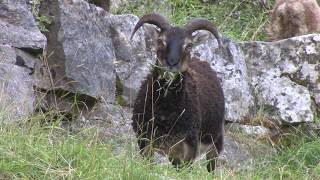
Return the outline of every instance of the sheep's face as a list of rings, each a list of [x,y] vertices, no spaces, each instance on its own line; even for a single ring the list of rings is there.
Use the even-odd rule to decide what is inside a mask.
[[[157,57],[158,60],[157,63],[162,69],[180,73],[185,71],[188,69],[188,65],[191,58],[190,52],[195,41],[192,35],[192,33],[198,30],[206,30],[212,33],[216,38],[218,42],[219,46],[221,45],[220,38],[217,30],[213,24],[209,21],[205,19],[201,18],[196,18],[189,21],[183,28],[171,26],[167,19],[161,15],[156,13],[152,13],[143,16],[137,23],[131,35],[131,39],[136,31],[145,23],[152,24],[156,26],[160,29],[158,38]]]
[[[188,65],[191,58],[190,59],[190,55],[193,45],[193,41],[191,36],[189,36],[185,29],[178,27],[172,27],[172,28],[166,31],[162,32],[159,33],[159,35],[157,43],[157,55],[158,65],[165,69],[166,70],[177,72],[184,72],[188,69]]]

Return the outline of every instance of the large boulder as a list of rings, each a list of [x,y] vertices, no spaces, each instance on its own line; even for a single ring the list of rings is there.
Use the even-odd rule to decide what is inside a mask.
[[[203,60],[208,61],[221,79],[226,102],[226,121],[239,122],[254,116],[254,111],[264,111],[267,119],[272,120],[278,124],[286,123],[293,124],[312,121],[316,108],[319,112],[319,55],[320,55],[317,43],[320,39],[318,35],[303,36],[277,42],[270,43],[264,42],[252,42],[236,43],[224,38],[222,41],[223,47],[218,49],[216,41],[213,36],[209,34],[205,42],[194,49],[194,54],[198,56]],[[205,32],[200,32],[199,35],[204,36]]]
[[[267,107],[268,113],[272,115],[273,119],[277,119],[285,123],[292,123],[309,122],[313,121],[313,115],[320,106],[320,84],[319,86],[320,78],[320,60],[320,47],[319,43],[320,39],[320,35],[306,35],[274,42],[249,42],[239,43],[245,57],[247,64],[248,71],[250,76],[253,93],[257,101],[257,105]]]
[[[32,114],[34,109],[35,101],[35,97],[34,93],[33,86],[35,82],[33,77],[34,71],[33,67],[37,59],[26,53],[18,49],[11,47],[7,45],[0,45],[0,90],[1,88],[0,97],[0,112],[4,115],[2,121],[8,122],[20,120],[25,118]]]
[[[33,88],[32,87],[33,83],[32,78],[28,75],[29,73],[27,69],[25,68],[14,65],[15,64],[0,63],[0,87],[1,91],[0,96],[0,111],[5,115],[1,121],[9,122],[24,119],[33,113],[35,100]]]
[[[149,37],[154,34],[154,27],[150,26],[146,26],[138,30],[130,42],[130,37],[133,30],[139,18],[135,16],[131,15],[118,15],[116,16],[111,16],[113,39],[113,44],[115,48],[116,62],[116,71],[119,78],[122,89],[121,94],[124,100],[126,105],[132,105],[140,88],[142,82],[150,71],[152,64],[154,64],[156,59],[155,54],[151,49],[150,39],[154,39],[154,37]]]
[[[34,57],[34,56],[19,49],[12,47],[8,45],[0,45],[0,86],[1,90],[0,105],[0,111],[6,115],[7,115],[5,121],[22,120],[29,116],[33,114],[36,106],[36,102],[35,87],[44,88],[50,88],[50,81],[47,69],[39,58]]]
[[[73,0],[69,1],[63,0],[57,1],[44,1],[41,7],[41,13],[45,15],[52,15],[55,17],[52,24],[48,27],[49,31],[46,35],[48,39],[48,61],[51,71],[55,87],[75,93],[85,94],[109,103],[114,103],[116,88],[116,73],[118,76],[123,90],[122,95],[128,104],[132,103],[142,80],[149,69],[150,63],[153,59],[147,54],[143,28],[138,31],[132,41],[129,39],[135,24],[138,20],[137,16],[129,15],[113,15],[94,5],[82,0]]]
[[[99,98],[107,102],[113,102],[115,90],[115,71],[113,62],[115,61],[115,54],[111,36],[112,36],[110,29],[111,22],[107,15],[106,11],[82,0],[60,0],[56,1],[43,1],[40,11],[42,14],[54,16],[53,22],[48,28],[49,32],[45,33],[48,39],[48,63],[51,69],[51,72],[54,83],[54,88],[60,88],[75,93],[86,94],[95,98]]]
[[[35,21],[32,14],[29,10],[27,4],[25,0],[0,0],[0,44],[7,44],[11,46],[23,49],[32,50],[32,51],[37,50],[44,48],[46,41],[46,37],[42,34],[40,32],[36,25]]]
[[[217,72],[218,76],[221,80],[222,85],[226,103],[226,113],[225,117],[227,121],[235,122],[240,120],[249,116],[250,112],[250,108],[254,105],[253,99],[254,99],[250,91],[249,80],[245,60],[241,50],[238,45],[238,44],[228,39],[222,39],[223,47],[218,48],[217,43],[214,37],[210,34],[201,34],[206,32],[200,32],[198,36],[206,36],[208,37],[206,41],[198,46],[194,50],[194,54],[200,57],[200,59],[208,61],[213,69]]]

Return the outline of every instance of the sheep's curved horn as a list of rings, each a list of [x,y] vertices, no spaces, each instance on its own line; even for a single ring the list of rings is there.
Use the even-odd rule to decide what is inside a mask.
[[[141,17],[140,19],[137,23],[131,35],[130,39],[132,39],[132,38],[137,30],[145,23],[147,23],[155,25],[161,29],[161,31],[165,31],[166,30],[171,26],[167,19],[163,16],[157,13],[150,13],[152,14],[148,14]]]
[[[214,35],[218,42],[219,47],[221,47],[221,42],[219,34],[217,29],[214,24],[209,21],[209,20],[202,18],[196,18],[191,20],[186,24],[186,26],[185,27],[188,33],[191,34],[195,31],[198,30],[206,30],[210,32]]]

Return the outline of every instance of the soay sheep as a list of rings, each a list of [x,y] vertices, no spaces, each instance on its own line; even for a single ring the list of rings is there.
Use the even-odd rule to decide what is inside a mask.
[[[269,26],[267,30],[268,31],[269,39],[272,41],[283,39],[305,34],[311,33],[320,32],[320,8],[316,0],[277,0],[271,14],[271,21]]]
[[[143,24],[147,23],[155,25],[161,29],[158,31],[157,50],[157,61],[150,73],[142,84],[136,99],[133,110],[132,125],[138,139],[138,143],[141,154],[145,157],[151,157],[155,151],[168,155],[169,159],[174,166],[179,167],[193,162],[200,153],[206,152],[206,157],[209,162],[207,166],[208,171],[214,171],[216,158],[223,149],[225,103],[224,96],[219,79],[208,63],[200,60],[191,54],[193,43],[199,40],[191,34],[198,30],[206,30],[212,33],[216,38],[220,46],[220,40],[218,32],[212,23],[206,19],[198,18],[189,21],[185,27],[174,27],[170,25],[166,18],[161,15],[156,13],[152,13],[144,16],[138,21],[133,31],[131,39],[135,33]]]

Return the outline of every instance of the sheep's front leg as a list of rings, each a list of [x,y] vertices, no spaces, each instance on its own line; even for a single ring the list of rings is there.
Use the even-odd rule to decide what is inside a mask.
[[[189,141],[188,137],[186,140],[177,144],[173,147],[171,148],[169,156],[169,159],[173,166],[178,167],[176,168],[181,168],[185,166],[188,166],[192,164],[196,157],[197,143],[195,139],[190,139]]]
[[[145,158],[151,159],[153,157],[154,153],[152,145],[153,144],[149,142],[151,141],[145,137],[141,137],[143,138],[139,138],[138,143],[140,151],[140,154]]]
[[[217,138],[216,142],[214,142],[211,146],[211,147],[208,151],[206,155],[206,159],[209,161],[207,166],[207,170],[210,172],[214,172],[216,165],[216,160],[219,155],[221,152],[223,148],[223,136],[219,136],[219,138]]]
[[[207,152],[206,157],[207,161],[208,159],[207,170],[210,172],[214,172],[216,164],[216,159],[218,156],[218,154],[215,148],[213,147],[214,148],[209,148],[211,149]]]

